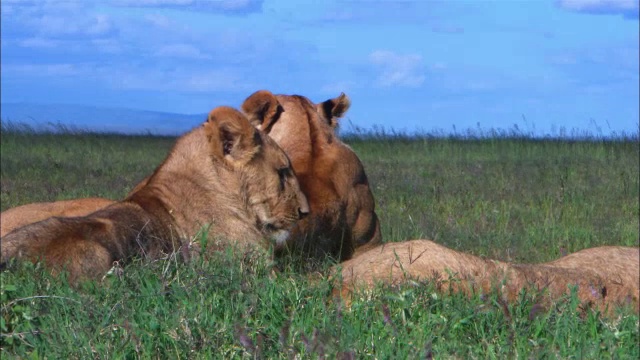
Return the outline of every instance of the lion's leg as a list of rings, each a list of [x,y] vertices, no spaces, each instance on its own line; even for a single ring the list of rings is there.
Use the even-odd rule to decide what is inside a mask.
[[[68,238],[63,241],[56,241],[51,243],[43,257],[47,266],[51,267],[55,273],[61,270],[67,271],[69,275],[69,281],[73,283],[78,280],[93,279],[98,279],[108,272],[115,260],[112,254],[101,244],[90,239],[78,238]]]
[[[381,244],[382,243],[382,239],[379,221],[375,213],[369,213],[373,216],[367,216],[361,221],[360,217],[354,227],[354,231],[353,235],[355,243],[355,251],[353,256],[356,256]]]
[[[2,238],[2,263],[6,263],[10,258],[25,259],[33,261],[44,260],[47,266],[57,272],[65,268],[69,273],[71,282],[81,278],[96,278],[108,271],[115,258],[113,249],[108,249],[104,244],[110,243],[109,239],[115,238],[112,225],[108,220],[82,217],[80,218],[52,218],[25,226],[9,234]]]
[[[355,248],[357,253],[361,253],[366,250],[374,247],[382,242],[379,220],[376,214],[373,210],[375,206],[374,200],[368,187],[363,185],[358,185],[350,192],[348,208],[348,218],[347,220],[352,228],[352,234]],[[355,214],[351,214],[354,208],[356,210]]]

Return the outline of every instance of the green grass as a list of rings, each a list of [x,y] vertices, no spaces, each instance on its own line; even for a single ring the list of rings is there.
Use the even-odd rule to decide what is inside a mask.
[[[372,185],[383,227],[384,238],[391,241],[427,237],[453,248],[510,261],[527,262],[549,261],[561,255],[560,249],[573,252],[584,248],[608,244],[638,246],[639,149],[637,140],[615,141],[571,141],[516,139],[461,140],[451,139],[428,139],[408,141],[407,140],[352,141],[352,145],[364,163]]]
[[[631,309],[619,309],[610,317],[579,308],[574,295],[559,300],[552,309],[540,309],[535,294],[524,294],[516,304],[506,304],[494,294],[474,297],[437,293],[431,283],[380,288],[356,301],[346,310],[339,301],[330,301],[331,285],[328,279],[312,280],[286,267],[275,273],[272,262],[257,254],[234,254],[230,251],[205,260],[180,261],[179,256],[155,261],[136,261],[97,283],[89,283],[75,289],[29,263],[1,273],[1,357],[6,358],[289,358],[297,356],[303,358],[427,358],[431,355],[437,358],[596,358],[637,359],[640,355],[638,317]],[[547,261],[583,248],[608,244],[638,246],[639,150],[638,137],[615,140],[564,141],[517,138],[459,139],[386,137],[350,137],[348,141],[364,163],[376,200],[385,242],[427,237],[449,247],[482,256],[518,262]],[[161,162],[174,141],[170,138],[85,134],[40,134],[3,128],[1,139],[1,210],[25,203],[91,196],[121,198]]]

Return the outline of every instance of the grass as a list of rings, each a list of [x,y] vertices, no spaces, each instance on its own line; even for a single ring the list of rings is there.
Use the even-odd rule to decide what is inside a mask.
[[[261,255],[229,252],[184,262],[177,255],[152,262],[141,260],[113,272],[102,282],[84,284],[76,289],[47,274],[38,265],[18,264],[14,270],[1,272],[0,355],[5,358],[367,358],[597,358],[636,359],[640,356],[638,316],[632,309],[619,309],[610,317],[579,307],[574,295],[559,300],[551,309],[540,309],[535,294],[523,293],[519,302],[507,305],[495,294],[471,297],[438,293],[430,282],[380,288],[355,300],[350,309],[331,299],[331,282],[325,278],[311,279],[288,268],[274,273],[272,262]],[[365,165],[376,201],[385,242],[426,237],[458,250],[502,260],[522,262],[547,261],[584,248],[602,245],[639,246],[639,147],[638,136],[574,141],[520,137],[455,137],[361,136],[346,137]],[[121,198],[160,163],[173,143],[173,138],[75,133],[37,134],[32,131],[3,127],[0,141],[1,165],[1,210],[25,203],[91,196]]]
[[[502,138],[477,140],[435,139],[352,141],[352,145],[364,163],[373,187],[383,227],[384,239],[395,240],[427,237],[453,248],[504,260],[523,262],[547,261],[559,257],[563,251],[573,252],[584,248],[608,244],[638,246],[638,181],[638,140],[612,141],[569,141]]]

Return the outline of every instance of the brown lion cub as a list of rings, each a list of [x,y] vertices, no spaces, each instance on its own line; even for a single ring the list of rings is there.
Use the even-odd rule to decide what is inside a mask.
[[[293,167],[310,205],[310,216],[297,224],[288,242],[289,247],[315,258],[328,254],[342,261],[351,258],[355,251],[361,252],[381,242],[380,225],[375,210],[375,203],[362,163],[353,150],[339,139],[335,132],[340,117],[344,116],[350,106],[350,100],[344,93],[337,97],[315,104],[305,97],[297,95],[274,95],[266,90],[260,90],[248,97],[242,105],[242,109],[254,126],[269,134],[291,159]]]
[[[80,278],[96,278],[106,273],[115,261],[125,261],[135,256],[155,257],[178,249],[207,226],[209,238],[229,240],[243,246],[256,244],[280,246],[294,223],[309,212],[308,203],[291,168],[289,159],[273,140],[254,128],[243,114],[231,107],[218,107],[210,112],[208,119],[204,124],[179,138],[165,160],[139,189],[127,198],[87,216],[69,218],[55,217],[19,228],[2,238],[0,263],[4,264],[11,258],[42,260],[55,271],[66,266],[72,282]]]

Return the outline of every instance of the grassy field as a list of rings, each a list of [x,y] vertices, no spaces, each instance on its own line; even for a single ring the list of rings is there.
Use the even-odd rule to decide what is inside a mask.
[[[436,293],[431,283],[380,288],[356,301],[349,310],[330,298],[330,280],[310,280],[290,269],[274,274],[271,261],[257,254],[235,254],[231,252],[185,263],[174,256],[153,262],[139,261],[107,276],[104,281],[72,289],[61,280],[51,278],[37,266],[24,264],[15,271],[1,273],[1,352],[2,358],[325,358],[598,358],[635,359],[640,358],[638,316],[630,309],[619,309],[611,318],[579,307],[573,295],[560,300],[550,309],[541,309],[534,294],[524,294],[517,304],[506,304],[495,294],[468,298],[461,295]],[[639,246],[639,137],[615,140],[565,141],[518,138],[412,138],[397,136],[352,136],[347,140],[364,163],[376,200],[385,242],[426,237],[452,248],[486,257],[517,262],[545,262],[584,248],[608,244]],[[1,210],[29,202],[97,196],[119,199],[161,162],[175,139],[170,138],[83,134],[36,134],[4,128],[1,137]]]

